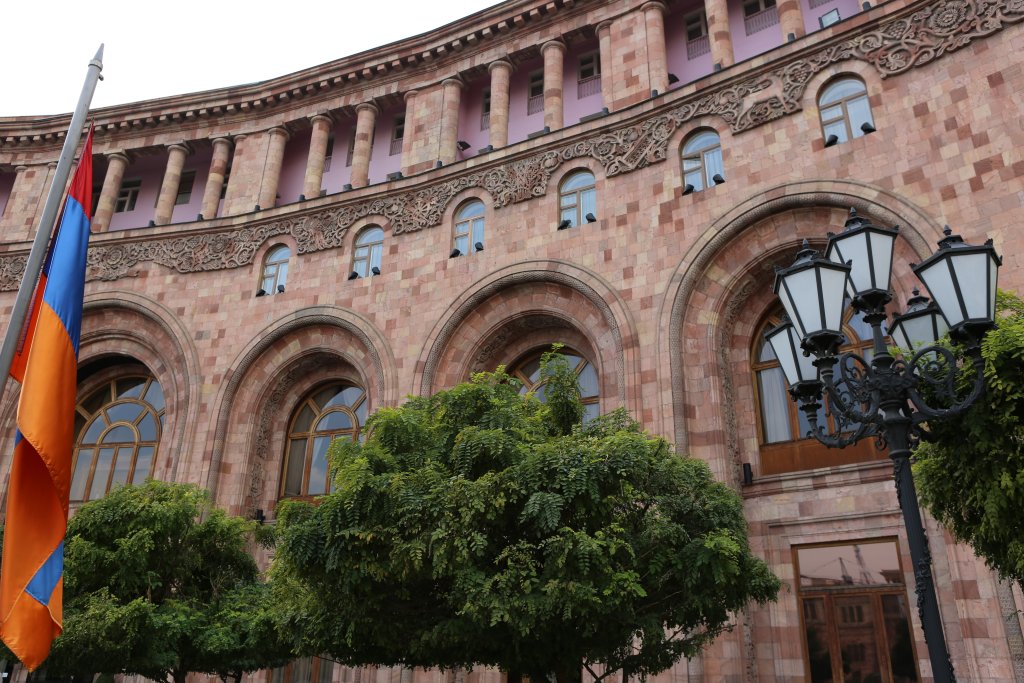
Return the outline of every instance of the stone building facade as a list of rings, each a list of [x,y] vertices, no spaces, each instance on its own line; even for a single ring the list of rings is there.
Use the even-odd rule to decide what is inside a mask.
[[[533,357],[556,341],[568,346],[595,410],[625,409],[743,494],[753,547],[788,585],[775,604],[736,615],[736,626],[705,653],[658,677],[672,682],[840,680],[929,681],[931,673],[912,592],[914,577],[887,458],[870,448],[828,452],[802,439],[760,335],[779,309],[771,290],[774,266],[789,264],[803,239],[820,248],[853,209],[880,224],[901,226],[894,263],[896,308],[902,308],[916,282],[908,265],[928,256],[947,223],[972,244],[991,238],[1004,259],[1001,286],[1024,291],[1019,225],[1024,201],[1024,4],[1019,0],[703,0],[512,0],[417,37],[261,83],[95,110],[96,204],[80,355],[80,419],[73,498],[82,501],[144,476],[201,484],[230,512],[269,518],[281,497],[322,491],[322,435],[353,435],[370,411],[451,385],[503,363],[529,379]],[[930,520],[928,526],[944,629],[960,681],[1024,682],[1021,595]],[[0,118],[0,316],[9,313],[69,116]],[[350,669],[315,660],[255,677],[282,683],[430,682],[499,683],[500,673]],[[0,407],[0,476],[7,480],[17,395],[12,391]]]

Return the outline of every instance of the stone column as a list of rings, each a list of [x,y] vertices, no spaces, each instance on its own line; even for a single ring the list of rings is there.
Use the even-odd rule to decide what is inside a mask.
[[[333,120],[327,114],[317,114],[310,118],[312,129],[303,186],[303,194],[308,199],[319,197],[321,192],[328,141],[333,124]]]
[[[458,159],[457,147],[459,120],[463,82],[457,78],[449,78],[442,82],[443,92],[439,152],[439,160],[446,165],[453,163]]]
[[[285,148],[290,135],[285,128],[279,126],[271,129],[266,133],[270,136],[267,152],[257,203],[262,210],[275,207]]]
[[[779,0],[777,7],[780,25],[784,42],[788,42],[791,35],[794,39],[804,36],[806,32],[803,15],[799,0]]]
[[[218,137],[213,139],[213,153],[203,196],[201,211],[204,219],[214,219],[217,215],[226,174],[229,166],[232,143],[228,137]]]
[[[727,0],[705,0],[705,9],[707,20],[710,48],[713,64],[717,67],[725,68],[730,66],[734,63],[733,48],[729,24]]]
[[[563,96],[563,77],[565,46],[561,41],[550,41],[543,44],[541,48],[544,62],[543,80],[544,92],[544,125],[552,131],[562,128],[564,123]]]
[[[665,4],[659,0],[645,3],[642,7],[644,14],[648,52],[650,88],[664,94],[668,88],[668,79],[664,16],[667,9]]]
[[[507,146],[508,141],[509,107],[509,93],[512,64],[505,60],[499,60],[490,64],[488,68],[491,76],[490,87],[489,144],[496,149]]]
[[[368,173],[372,140],[375,123],[379,110],[374,104],[368,102],[360,104],[356,108],[357,116],[350,182],[353,188],[365,187],[368,183]]]
[[[171,221],[176,199],[180,185],[180,181],[185,159],[190,151],[186,143],[182,142],[173,144],[167,146],[168,156],[165,172],[158,196],[154,217],[155,225],[164,225]]]
[[[603,106],[611,110],[613,98],[613,87],[614,79],[611,34],[611,20],[606,20],[597,25],[596,30],[599,41],[599,56],[601,67],[601,86]]]
[[[413,148],[416,114],[415,102],[418,91],[414,90],[410,90],[405,93],[403,98],[406,105],[405,118],[405,127],[402,145],[401,171],[403,175],[410,175],[413,158],[412,155]]]
[[[107,230],[114,211],[117,198],[120,192],[124,174],[128,164],[129,160],[126,154],[120,151],[107,152],[108,165],[101,191],[94,213],[92,224],[92,229],[95,233]]]

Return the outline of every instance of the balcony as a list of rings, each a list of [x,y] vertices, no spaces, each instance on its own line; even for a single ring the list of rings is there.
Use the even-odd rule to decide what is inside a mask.
[[[593,76],[578,80],[577,99],[582,99],[586,97],[592,96],[600,93],[601,89],[601,75],[597,74]]]
[[[687,60],[693,60],[710,52],[710,43],[709,38],[706,34],[697,38],[687,41]]]
[[[744,18],[744,23],[746,35],[749,36],[764,30],[779,23],[777,7],[772,6]]]

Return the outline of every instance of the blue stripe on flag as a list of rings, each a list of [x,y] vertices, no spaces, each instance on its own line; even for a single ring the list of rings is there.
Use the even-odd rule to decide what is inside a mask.
[[[63,323],[77,355],[79,343],[85,274],[84,268],[90,228],[90,222],[82,206],[73,196],[68,196],[57,239],[53,249],[52,260],[43,299],[54,311]]]
[[[61,577],[63,570],[63,542],[61,542],[27,585],[26,592],[46,607],[54,590]]]

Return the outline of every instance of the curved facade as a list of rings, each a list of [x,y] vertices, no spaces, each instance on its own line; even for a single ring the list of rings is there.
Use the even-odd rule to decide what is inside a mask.
[[[94,416],[138,386],[160,385],[163,403],[158,444],[150,462],[144,434],[128,450],[159,479],[201,483],[230,512],[271,517],[280,497],[319,491],[318,433],[357,436],[363,413],[453,385],[477,371],[507,365],[527,375],[531,355],[557,341],[572,350],[601,411],[622,407],[743,493],[754,548],[789,585],[775,604],[736,615],[736,628],[699,657],[659,676],[664,681],[931,680],[912,589],[914,577],[887,458],[869,450],[836,454],[793,437],[758,335],[778,307],[770,290],[775,266],[789,264],[803,239],[823,246],[826,230],[840,230],[850,207],[881,225],[901,225],[893,274],[898,309],[916,283],[908,265],[929,255],[947,223],[972,244],[992,238],[1003,257],[1002,287],[1024,291],[1019,232],[1024,191],[1023,5],[1017,0],[893,0],[879,5],[843,0],[512,0],[423,35],[266,82],[95,110],[96,217],[90,251],[79,377],[80,414]],[[960,680],[1024,681],[1021,596],[928,520],[945,635]],[[0,118],[0,312],[10,309],[69,116]],[[355,670],[306,661],[276,674],[296,683],[378,681],[499,683],[500,673]],[[113,462],[108,470],[82,440],[90,492],[137,471]],[[16,391],[0,407],[0,474],[7,485]]]

